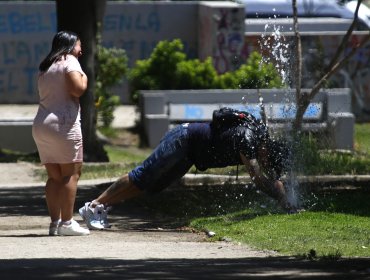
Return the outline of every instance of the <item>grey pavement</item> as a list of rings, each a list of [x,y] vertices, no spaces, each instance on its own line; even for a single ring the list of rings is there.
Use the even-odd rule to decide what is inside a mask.
[[[0,120],[11,120],[32,121],[35,116],[37,111],[38,105],[32,104],[27,105],[9,104],[0,104]],[[111,126],[118,128],[126,128],[134,126],[136,121],[139,116],[136,106],[132,105],[121,105],[116,108],[114,112],[114,120]]]
[[[1,279],[171,279],[370,279],[370,259],[343,259],[338,261],[314,262],[292,257],[281,256],[277,252],[256,250],[246,245],[225,241],[209,242],[206,233],[193,231],[177,225],[167,217],[158,216],[139,204],[121,204],[114,209],[109,217],[113,227],[103,231],[93,231],[89,236],[77,237],[51,237],[47,235],[49,221],[44,198],[44,183],[34,176],[34,171],[43,167],[25,162],[0,164],[0,273]],[[75,219],[83,225],[83,221],[77,214],[77,208],[98,195],[107,186],[117,178],[103,178],[95,180],[80,180],[76,204]],[[214,185],[228,183],[247,183],[249,179],[243,176],[239,177],[239,182],[235,182],[235,176],[205,176],[197,174],[184,176],[183,185],[201,185],[207,182]],[[116,127],[130,127],[138,116],[134,107],[120,107]],[[2,118],[13,115],[16,108],[18,117],[28,118],[34,114],[35,106],[24,108],[1,105]],[[309,182],[318,182],[324,180],[351,182],[370,180],[365,176],[300,178]]]

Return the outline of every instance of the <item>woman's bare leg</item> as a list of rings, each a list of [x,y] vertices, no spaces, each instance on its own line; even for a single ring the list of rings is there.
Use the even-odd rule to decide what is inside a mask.
[[[48,179],[46,183],[45,192],[46,201],[50,218],[52,222],[59,220],[61,215],[61,202],[59,193],[61,188],[61,172],[59,164],[44,164],[48,175]]]
[[[62,221],[68,221],[72,219],[77,190],[77,184],[81,174],[82,163],[73,163],[69,164],[60,164],[61,174],[61,188],[59,193],[61,202],[61,217]]]

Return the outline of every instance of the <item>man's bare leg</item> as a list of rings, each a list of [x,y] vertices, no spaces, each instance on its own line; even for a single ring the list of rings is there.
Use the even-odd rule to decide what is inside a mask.
[[[91,206],[94,207],[99,204],[110,205],[116,204],[124,200],[130,199],[142,194],[144,192],[133,184],[130,180],[128,174],[126,174],[115,182],[109,187],[97,198],[92,201]]]

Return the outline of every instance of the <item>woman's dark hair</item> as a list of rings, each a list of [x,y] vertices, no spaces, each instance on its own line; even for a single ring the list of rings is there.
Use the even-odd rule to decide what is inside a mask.
[[[76,43],[79,39],[78,35],[76,33],[68,31],[59,31],[54,37],[52,43],[52,48],[48,55],[45,58],[40,64],[38,69],[42,72],[47,71],[52,64],[56,61],[58,60],[64,55],[71,53]]]

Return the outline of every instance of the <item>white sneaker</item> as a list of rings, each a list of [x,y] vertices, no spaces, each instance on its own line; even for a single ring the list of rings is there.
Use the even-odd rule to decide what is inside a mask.
[[[51,222],[49,225],[49,236],[57,236],[58,234],[58,227],[61,221],[60,219],[56,222]]]
[[[89,235],[90,233],[91,232],[87,229],[81,227],[76,221],[72,220],[71,222],[72,223],[68,225],[61,223],[58,227],[58,232],[57,230],[58,235],[70,236],[74,236]]]
[[[86,224],[89,229],[93,229],[98,230],[104,229],[104,226],[101,224],[100,219],[100,214],[99,212],[100,208],[98,208],[99,205],[94,208],[88,207],[90,206],[90,202],[86,202],[84,206],[79,209],[79,213],[81,217],[82,217]]]
[[[111,207],[109,207],[105,208],[103,204],[101,204],[99,205],[96,206],[97,209],[98,207],[97,212],[99,215],[100,224],[105,228],[110,228],[111,226],[108,221],[108,217],[107,214]]]

